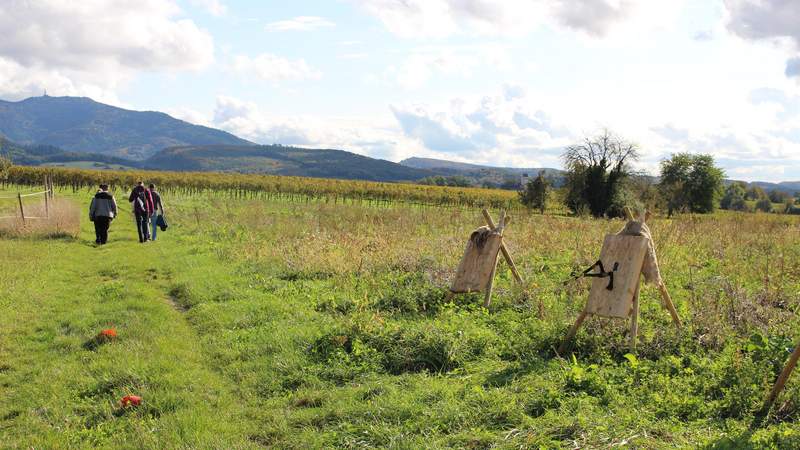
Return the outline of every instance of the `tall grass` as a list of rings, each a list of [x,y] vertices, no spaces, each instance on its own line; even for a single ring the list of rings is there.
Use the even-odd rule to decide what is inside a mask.
[[[22,219],[17,208],[10,213],[4,214],[5,218],[0,218],[0,238],[19,237],[44,238],[77,237],[80,230],[79,209],[75,202],[62,198],[56,197],[50,201],[47,211],[43,203],[37,203],[28,202],[24,204],[26,219]]]

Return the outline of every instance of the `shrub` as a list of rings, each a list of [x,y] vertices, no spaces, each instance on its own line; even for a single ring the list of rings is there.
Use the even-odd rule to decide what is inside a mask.
[[[772,207],[772,202],[767,198],[763,198],[759,200],[758,200],[755,205],[755,209],[758,211],[767,212],[767,213],[772,212],[773,208]]]

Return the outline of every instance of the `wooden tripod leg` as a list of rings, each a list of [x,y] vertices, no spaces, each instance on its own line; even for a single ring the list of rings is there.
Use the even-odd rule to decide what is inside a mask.
[[[579,315],[575,322],[568,332],[567,335],[558,350],[558,354],[563,354],[570,348],[571,342],[577,333],[578,330],[586,318],[588,314],[584,309]]]
[[[634,293],[631,315],[630,343],[630,349],[633,353],[636,349],[638,333],[639,307],[639,296],[640,284],[638,284]]]
[[[503,242],[501,243],[500,249],[502,253],[512,272],[514,278],[518,284],[523,284],[523,281],[511,256]],[[491,229],[495,229],[496,227],[492,218],[487,209],[483,209],[482,212],[486,223]]]
[[[499,258],[495,258],[495,263],[490,276],[489,280],[485,289],[484,307],[488,309],[491,303],[491,299],[493,288],[493,284],[496,272],[497,264]]]
[[[658,286],[662,299],[671,316],[673,321],[677,328],[681,328],[682,324],[672,301],[664,283],[661,281]]]
[[[800,358],[800,344],[794,350],[787,363],[776,382],[766,401],[762,410],[762,415],[766,416],[780,393],[783,389],[791,374]]]

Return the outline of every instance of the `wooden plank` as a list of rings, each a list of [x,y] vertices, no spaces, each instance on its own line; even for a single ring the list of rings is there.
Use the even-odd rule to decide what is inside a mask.
[[[562,355],[570,348],[571,342],[577,333],[578,330],[586,318],[588,314],[586,310],[583,310],[579,315],[575,322],[570,329],[567,334],[567,335],[558,350],[558,354]]]
[[[637,344],[638,333],[639,325],[638,327],[639,315],[639,304],[640,300],[639,297],[640,283],[637,283],[636,289],[634,295],[632,307],[631,318],[630,341],[630,351],[635,352]]]
[[[609,278],[593,278],[592,284],[586,309],[588,313],[604,317],[627,318],[631,315],[633,299],[640,280],[641,271],[647,247],[647,238],[640,236],[606,235],[602,249],[600,258],[606,271],[611,271],[617,262],[619,268],[614,272],[613,289],[608,291]]]
[[[681,328],[682,324],[672,301],[666,287],[662,281],[658,287],[663,301],[671,316],[673,321],[677,328]]]
[[[800,344],[794,350],[769,395],[762,409],[761,414],[762,415],[766,416],[780,393],[782,391],[792,372],[796,366],[800,357]]]
[[[512,272],[514,278],[518,284],[523,284],[523,281],[511,256],[506,247],[504,243],[501,242],[501,246],[500,249],[504,258],[508,264]],[[487,225],[494,230],[496,227],[487,209],[483,209],[482,212]]]
[[[499,232],[493,231],[487,227],[480,227],[474,231],[468,242],[463,256],[458,268],[450,290],[455,293],[479,292],[484,290],[487,286],[497,262],[500,246],[502,242],[502,236]]]
[[[495,258],[495,264],[490,275],[486,288],[485,287],[484,307],[488,309],[491,304],[491,300],[493,288],[493,283],[496,272],[497,263],[500,258]]]

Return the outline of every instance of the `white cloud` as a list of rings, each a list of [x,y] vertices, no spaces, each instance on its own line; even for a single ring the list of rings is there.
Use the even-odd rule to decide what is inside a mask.
[[[37,66],[31,67],[25,67],[10,59],[0,57],[0,98],[7,100],[20,100],[28,97],[42,95],[45,90],[52,95],[66,95],[91,97],[96,100],[120,106],[120,101],[117,96],[115,90],[120,83],[127,81],[128,77],[121,74],[108,78],[101,73],[88,73],[67,69],[49,69]]]
[[[729,14],[728,29],[735,34],[745,39],[756,40],[770,40],[786,47],[788,53],[796,55],[787,61],[785,72],[787,77],[797,77],[800,81],[800,2],[793,0],[723,0]]]
[[[616,31],[624,22],[639,27],[658,27],[665,18],[665,11],[674,11],[682,5],[683,1],[642,0],[434,0],[352,0],[377,17],[390,32],[408,38],[444,37],[460,33],[475,33],[483,35],[517,35],[527,33],[546,23],[562,26],[596,37],[601,37]]]
[[[164,112],[175,118],[197,125],[209,126],[213,126],[213,125],[210,119],[205,113],[188,107],[181,106],[179,107],[174,107],[165,109]]]
[[[506,71],[512,68],[511,57],[507,48],[501,45],[485,44],[472,46],[438,46],[421,47],[413,50],[398,64],[389,66],[377,79],[389,85],[396,85],[408,90],[420,88],[434,78],[441,76],[469,78],[480,72],[486,67],[491,67],[497,71]]]
[[[197,7],[203,8],[205,10],[210,14],[214,16],[224,16],[227,12],[227,7],[224,3],[219,0],[190,0],[191,4]]]
[[[468,99],[455,99],[445,106],[420,105],[392,106],[392,111],[400,127],[407,136],[416,140],[428,150],[447,157],[496,165],[509,164],[524,166],[557,166],[561,147],[571,142],[573,134],[543,111],[532,106],[533,101],[520,90],[507,87],[500,94]]]
[[[217,127],[258,143],[265,144],[277,143],[303,147],[340,149],[379,158],[397,160],[416,155],[424,154],[425,149],[418,145],[414,140],[408,139],[400,132],[390,117],[324,117],[308,115],[290,117],[273,115],[262,110],[254,103],[228,96],[218,96],[212,123]]]
[[[233,71],[248,76],[270,81],[300,80],[309,79],[318,79],[322,76],[321,72],[309,66],[304,59],[292,60],[272,54],[264,53],[252,58],[245,55],[239,55],[234,57],[232,67]]]
[[[340,55],[339,56],[340,59],[351,60],[365,59],[369,57],[368,53],[345,53]]]
[[[299,16],[294,18],[270,23],[265,26],[266,31],[274,32],[295,31],[310,31],[322,28],[334,27],[335,23],[327,19],[316,16]]]
[[[189,20],[180,18],[181,11],[174,2],[166,0],[120,0],[73,2],[50,0],[33,1],[11,0],[0,3],[0,65],[1,92],[14,98],[39,93],[44,89],[55,95],[91,95],[101,100],[112,98],[117,87],[130,79],[139,71],[168,71],[197,70],[211,65],[215,56],[212,36]]]

